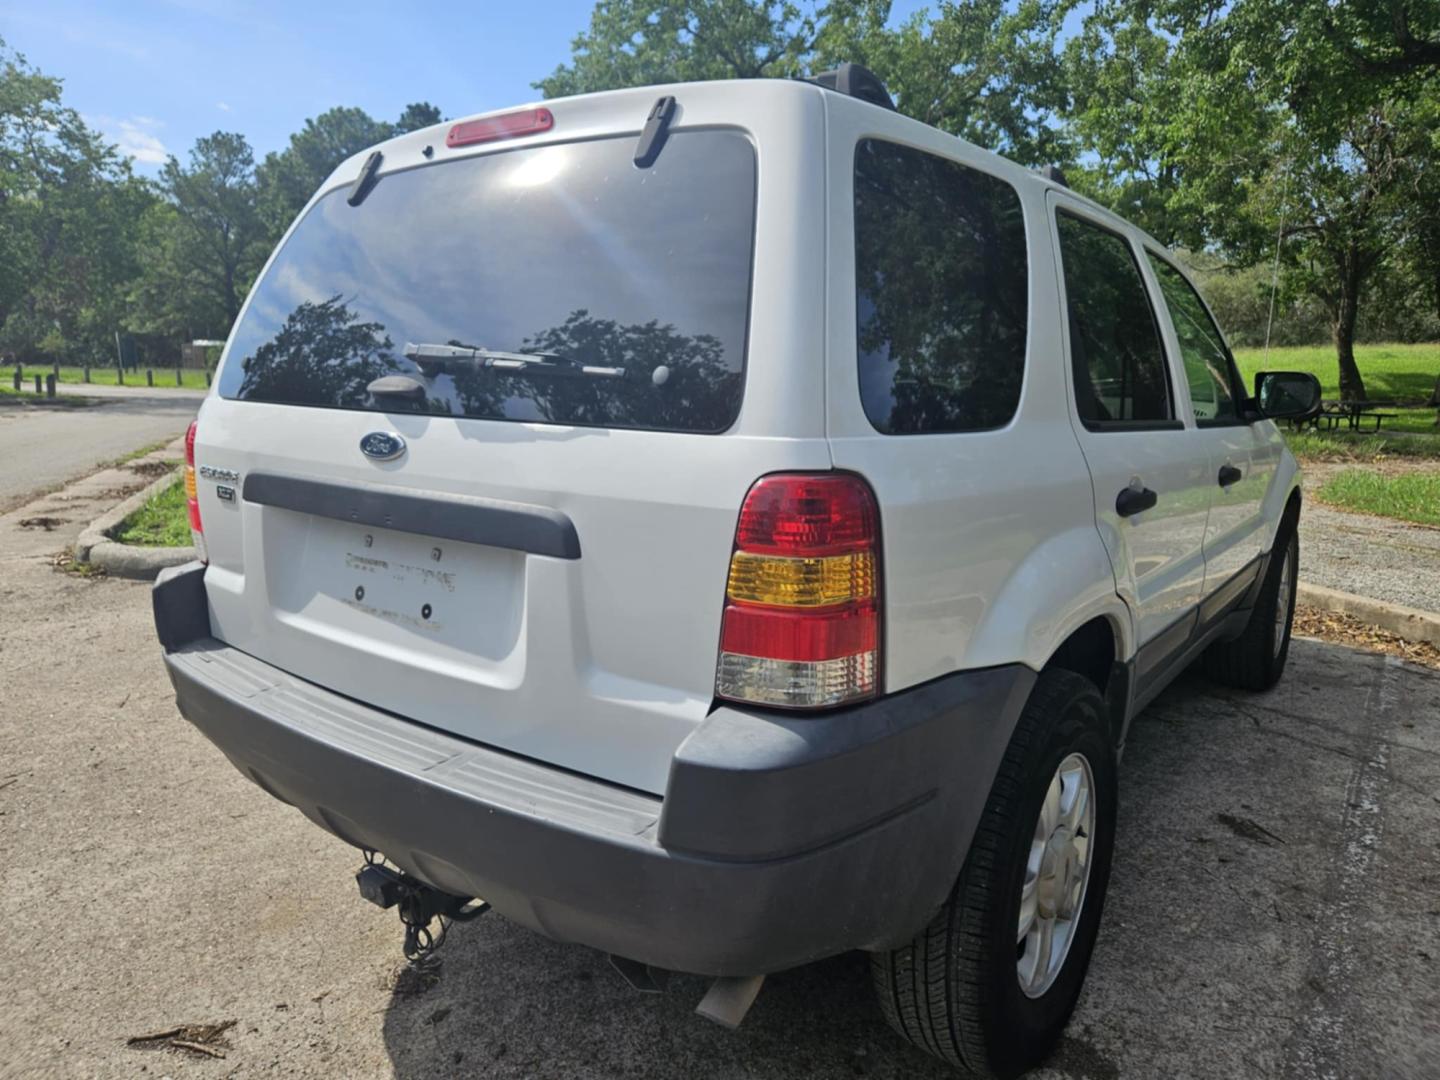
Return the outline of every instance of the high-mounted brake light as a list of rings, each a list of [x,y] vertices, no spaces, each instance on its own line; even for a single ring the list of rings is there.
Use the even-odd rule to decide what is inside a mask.
[[[873,494],[860,476],[832,474],[778,474],[762,478],[751,488],[742,507],[729,571],[717,677],[717,695],[734,700],[794,708],[835,707],[875,695],[879,668],[879,517]]]
[[[504,114],[498,116],[458,123],[452,126],[446,137],[446,145],[450,148],[535,134],[550,130],[554,123],[553,115],[548,109],[541,107]]]
[[[187,430],[185,438],[185,451],[184,484],[189,522],[192,533],[192,538],[198,557],[203,561],[208,561],[198,500],[198,490],[195,460],[195,443],[198,421],[192,421]]]

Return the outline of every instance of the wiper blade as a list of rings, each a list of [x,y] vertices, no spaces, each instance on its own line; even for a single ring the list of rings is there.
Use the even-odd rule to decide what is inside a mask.
[[[414,362],[427,374],[439,374],[454,364],[492,369],[512,374],[578,375],[603,378],[621,378],[626,374],[626,368],[577,364],[555,353],[541,351],[524,353],[446,344],[424,344],[406,343],[402,354]]]

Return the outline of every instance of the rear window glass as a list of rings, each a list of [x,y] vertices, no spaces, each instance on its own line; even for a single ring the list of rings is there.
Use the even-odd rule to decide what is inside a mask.
[[[348,188],[331,191],[308,212],[271,265],[233,335],[218,386],[223,397],[295,405],[577,425],[714,432],[730,427],[740,408],[750,291],[756,174],[754,148],[739,132],[675,133],[650,169],[635,168],[633,136],[525,149],[434,165],[383,177],[358,207],[347,205]],[[377,394],[369,388],[383,376],[405,376],[377,388],[403,391]]]
[[[855,211],[857,343],[861,400],[867,416],[878,431],[894,434],[968,431],[1003,426],[1014,416],[1023,382],[1027,318],[1027,258],[1022,207],[1017,193],[1007,182],[938,156],[875,139],[857,145],[855,169]]]

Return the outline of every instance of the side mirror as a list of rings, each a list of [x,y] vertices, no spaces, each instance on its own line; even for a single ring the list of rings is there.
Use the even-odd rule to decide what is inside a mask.
[[[1260,372],[1255,375],[1255,405],[1263,417],[1278,420],[1305,420],[1317,415],[1321,407],[1321,385],[1313,374],[1298,372]]]

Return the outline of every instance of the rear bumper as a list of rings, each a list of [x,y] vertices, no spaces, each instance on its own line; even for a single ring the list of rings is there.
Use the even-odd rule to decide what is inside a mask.
[[[906,940],[927,923],[954,882],[1034,673],[1020,665],[963,673],[824,717],[800,718],[730,707],[718,707],[676,751],[664,798],[623,788],[430,729],[295,678],[209,636],[202,567],[194,564],[163,573],[154,589],[156,621],[180,709],[249,779],[350,844],[380,851],[407,872],[450,894],[484,897],[501,914],[559,940],[576,942],[666,969],[713,975],[747,975],[779,970],[854,948],[882,948]]]

